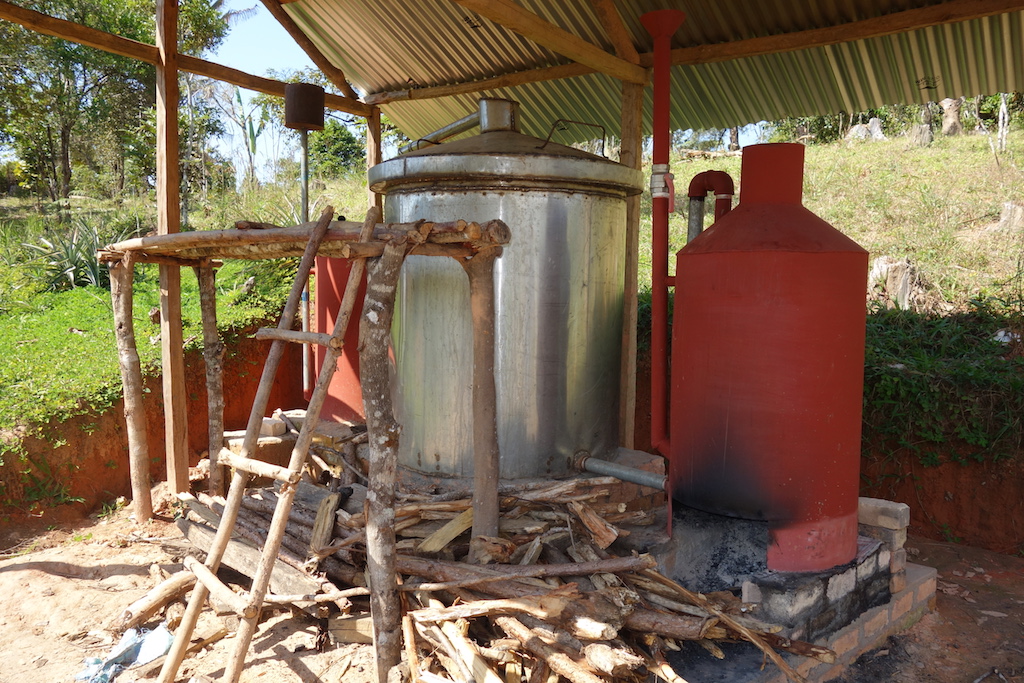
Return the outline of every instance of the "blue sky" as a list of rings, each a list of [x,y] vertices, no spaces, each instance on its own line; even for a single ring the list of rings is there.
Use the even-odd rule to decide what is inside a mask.
[[[313,66],[312,62],[302,50],[258,0],[229,0],[225,5],[226,10],[238,11],[256,7],[256,16],[237,22],[233,25],[227,38],[210,60],[256,75],[265,75],[268,70],[298,69]]]
[[[229,0],[225,4],[225,11],[240,11],[252,8],[257,9],[254,15],[236,22],[231,26],[229,34],[217,51],[207,58],[211,61],[255,75],[264,76],[271,70],[280,72],[314,67],[311,60],[258,0]],[[264,166],[271,159],[288,153],[284,140],[272,139],[265,134],[258,141],[257,167]],[[223,153],[239,161],[231,152],[233,144],[231,140],[222,140],[220,146]],[[243,90],[243,98],[247,99],[256,93]],[[298,154],[296,141],[296,149],[292,150],[293,156]]]

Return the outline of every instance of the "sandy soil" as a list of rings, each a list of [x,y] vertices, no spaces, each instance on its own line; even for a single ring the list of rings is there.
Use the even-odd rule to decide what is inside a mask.
[[[159,581],[161,571],[176,572],[189,548],[168,519],[137,526],[123,510],[102,520],[89,520],[61,529],[34,534],[27,530],[0,539],[0,547],[7,547],[0,562],[0,683],[49,683],[72,680],[87,657],[101,657],[110,650],[115,637],[106,629],[127,606]],[[891,639],[887,646],[866,655],[843,676],[843,682],[966,683],[1024,680],[1024,559],[978,549],[914,538],[908,544],[913,561],[939,568],[938,609],[905,633]],[[363,683],[371,680],[373,656],[368,646],[345,645],[316,651],[318,624],[275,612],[263,622],[254,640],[242,681],[319,681]],[[217,679],[233,642],[228,636],[187,659],[179,680],[205,676]],[[198,637],[232,625],[230,617],[217,617],[207,610],[196,631]],[[130,670],[118,676],[117,681],[149,680]]]

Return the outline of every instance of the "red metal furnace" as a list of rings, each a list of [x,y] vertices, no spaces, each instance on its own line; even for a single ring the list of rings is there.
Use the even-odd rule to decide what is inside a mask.
[[[332,378],[328,394],[321,410],[321,419],[329,421],[348,421],[361,422],[365,417],[361,392],[358,357],[359,327],[366,284],[364,278],[356,298],[356,303],[346,332],[343,350],[337,364],[338,369]],[[316,331],[329,333],[333,330],[347,282],[350,266],[348,259],[317,256],[316,261],[314,286]],[[324,347],[314,346],[315,369],[318,374],[326,353]]]
[[[672,350],[669,455],[673,496],[682,503],[708,512],[769,521],[768,567],[780,571],[820,571],[851,561],[856,554],[867,251],[801,205],[804,147],[796,143],[747,146],[743,153],[740,204],[677,253],[676,288]]]

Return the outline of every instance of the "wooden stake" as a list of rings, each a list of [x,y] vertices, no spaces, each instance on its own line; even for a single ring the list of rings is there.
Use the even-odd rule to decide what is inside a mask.
[[[402,640],[401,617],[395,561],[395,497],[399,428],[393,414],[389,373],[389,339],[399,274],[408,247],[404,240],[388,243],[381,258],[370,264],[360,332],[360,375],[369,439],[368,512],[366,522],[367,572],[372,593],[370,602],[373,619],[378,683],[387,683],[388,672],[401,661]]]
[[[124,413],[127,427],[131,484],[133,500],[133,509],[137,522],[142,523],[152,518],[153,512],[150,483],[150,466],[143,398],[143,384],[140,361],[137,350],[133,319],[133,259],[129,256],[123,261],[110,263],[110,277],[116,340],[123,386]]]
[[[498,488],[500,473],[500,458],[497,429],[496,391],[494,374],[495,352],[494,260],[501,255],[502,247],[496,247],[482,251],[472,258],[460,262],[469,277],[470,297],[473,331],[473,382],[472,386],[474,471],[473,514],[472,535],[474,539],[481,536],[496,537],[499,531],[499,503]],[[471,541],[471,561],[479,560]]]
[[[224,346],[220,339],[217,326],[216,307],[216,291],[215,270],[208,262],[194,269],[198,280],[204,342],[204,361],[206,369],[207,402],[208,410],[208,455],[210,463],[209,491],[211,495],[223,495],[225,486],[223,469],[218,465],[219,454],[224,442],[224,421],[223,364]]]

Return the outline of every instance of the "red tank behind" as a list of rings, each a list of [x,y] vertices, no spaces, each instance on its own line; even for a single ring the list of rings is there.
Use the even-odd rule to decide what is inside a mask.
[[[359,327],[365,290],[365,276],[359,290],[355,307],[346,332],[343,352],[338,361],[338,369],[331,382],[321,413],[321,419],[331,421],[352,421],[361,422],[365,420],[359,376],[358,349]],[[347,282],[350,266],[348,259],[321,257],[316,258],[316,277],[314,286],[315,304],[315,331],[330,334],[333,330]],[[318,375],[326,352],[323,347],[315,346],[314,375]]]
[[[867,251],[802,206],[803,145],[771,144],[744,148],[739,205],[678,253],[672,351],[670,465],[673,496],[686,505],[721,514],[769,521],[768,568],[781,571],[820,571],[851,561],[856,553],[865,320]]]

